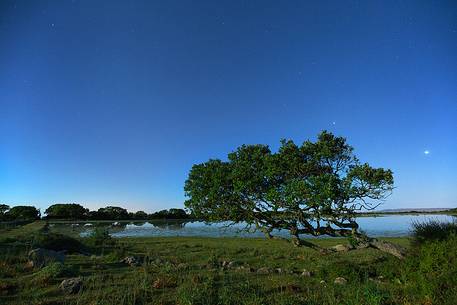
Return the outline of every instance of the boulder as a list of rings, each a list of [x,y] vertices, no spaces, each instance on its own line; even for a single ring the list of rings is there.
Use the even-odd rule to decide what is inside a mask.
[[[334,284],[342,285],[345,285],[347,282],[348,281],[344,278],[342,277],[337,277],[336,279],[335,277]]]
[[[59,286],[59,287],[64,293],[69,294],[73,294],[77,293],[81,290],[82,286],[82,279],[79,277],[75,278],[72,278],[63,280]]]
[[[29,260],[28,265],[32,267],[40,268],[47,265],[52,262],[58,262],[63,263],[65,259],[65,255],[63,253],[51,250],[40,248],[39,248],[31,250],[28,254],[28,258]]]

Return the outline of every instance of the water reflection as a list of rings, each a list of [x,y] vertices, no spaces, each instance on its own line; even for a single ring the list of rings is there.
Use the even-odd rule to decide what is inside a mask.
[[[156,220],[148,222],[124,222],[114,223],[104,222],[94,223],[90,226],[85,225],[85,223],[71,224],[54,224],[55,228],[62,231],[69,230],[76,232],[83,236],[90,234],[96,228],[104,228],[108,230],[112,236],[117,237],[183,236],[222,237],[263,237],[263,234],[259,232],[251,232],[241,231],[246,225],[241,223],[233,226],[227,227],[228,223],[212,223],[208,224],[200,221],[174,220]],[[380,216],[360,217],[358,221],[360,228],[370,236],[383,236],[387,237],[406,236],[411,233],[412,223],[426,221],[431,219],[441,221],[452,221],[456,218],[448,215],[390,215],[388,216]],[[289,232],[282,230],[275,230],[273,235],[287,237]]]

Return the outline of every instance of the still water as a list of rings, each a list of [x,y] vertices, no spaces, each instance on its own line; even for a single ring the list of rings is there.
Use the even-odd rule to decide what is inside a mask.
[[[208,224],[198,221],[159,221],[149,222],[124,222],[118,223],[114,226],[110,223],[97,223],[92,225],[84,225],[84,223],[69,225],[71,224],[56,224],[56,226],[72,226],[73,230],[78,230],[82,236],[90,234],[95,226],[107,227],[113,237],[123,237],[186,236],[215,237],[263,237],[262,232],[247,232],[242,230],[244,227],[242,223],[227,227],[227,223],[212,223]],[[390,215],[386,216],[381,216],[359,217],[358,221],[360,228],[370,236],[378,236],[391,237],[406,236],[411,233],[412,223],[430,220],[447,221],[453,221],[456,217],[445,215]],[[277,231],[273,234],[279,236],[288,236],[288,231]]]

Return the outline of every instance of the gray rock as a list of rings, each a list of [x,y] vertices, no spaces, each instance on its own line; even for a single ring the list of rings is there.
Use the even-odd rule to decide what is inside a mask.
[[[238,264],[234,261],[231,261],[227,264],[227,268],[233,268]]]
[[[75,278],[72,278],[64,280],[63,280],[59,286],[59,287],[64,293],[69,294],[73,294],[77,293],[81,290],[82,286],[82,279],[79,277]]]
[[[133,267],[134,266],[138,266],[140,265],[140,261],[135,257],[131,256],[127,256],[129,257],[125,257],[121,262],[129,265]]]
[[[29,264],[30,266],[40,268],[47,265],[52,262],[58,262],[63,263],[65,259],[65,255],[63,253],[41,248],[31,250],[28,254]]]
[[[312,273],[311,275],[311,272],[305,269],[304,269],[302,273],[301,272],[301,276],[306,277],[311,277]]]
[[[347,282],[348,281],[344,278],[342,277],[337,277],[336,279],[335,277],[334,284],[342,285],[345,285]]]
[[[269,274],[270,272],[270,270],[266,267],[261,267],[263,268],[259,268],[257,271],[258,274]]]

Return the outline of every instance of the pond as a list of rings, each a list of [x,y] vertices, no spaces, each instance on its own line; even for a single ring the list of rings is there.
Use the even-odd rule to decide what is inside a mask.
[[[250,232],[242,231],[244,224],[238,224],[227,227],[228,223],[212,223],[208,224],[200,221],[170,221],[158,220],[149,222],[122,222],[114,224],[109,222],[101,222],[88,224],[84,223],[59,223],[52,224],[57,229],[78,231],[81,236],[85,236],[91,233],[95,227],[103,227],[107,228],[112,236],[120,238],[124,237],[185,236],[214,237],[263,237],[264,235],[260,232]],[[359,217],[358,221],[360,228],[370,236],[376,237],[397,237],[410,235],[413,222],[421,222],[429,220],[446,221],[453,221],[455,217],[447,215],[425,215],[392,215]],[[283,230],[272,232],[277,236],[288,237],[288,232]]]

